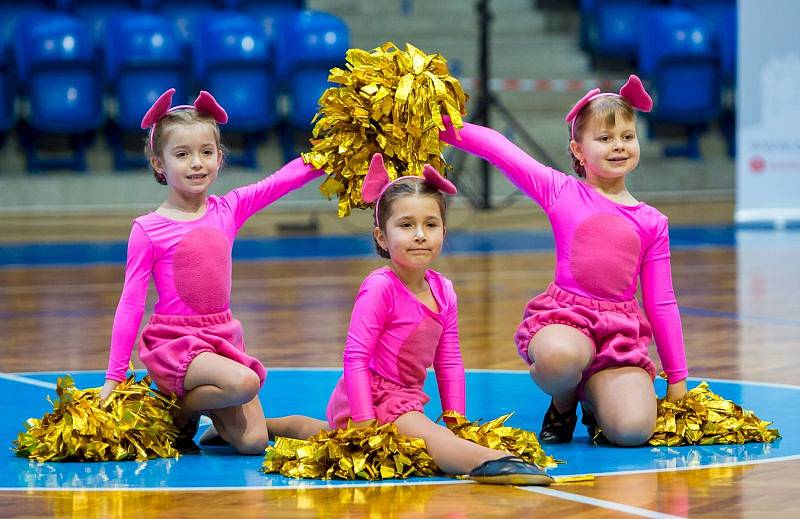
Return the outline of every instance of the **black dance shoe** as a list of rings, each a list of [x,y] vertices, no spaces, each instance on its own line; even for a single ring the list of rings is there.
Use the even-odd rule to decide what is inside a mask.
[[[577,404],[562,414],[556,408],[552,400],[551,403],[544,417],[541,430],[539,434],[539,442],[547,444],[568,443],[572,440],[577,421]]]
[[[606,444],[610,443],[603,434],[594,414],[584,406],[581,404],[582,416],[581,423],[586,426],[586,427],[590,442],[596,445]]]
[[[200,452],[200,448],[194,441],[194,437],[198,431],[200,416],[190,419],[184,426],[179,427],[178,434],[173,443],[173,447],[181,454],[192,454]]]
[[[468,476],[472,479],[481,483],[490,484],[517,485],[531,485],[544,486],[552,484],[554,480],[542,469],[515,456],[507,456],[502,458],[485,462],[471,471]]]

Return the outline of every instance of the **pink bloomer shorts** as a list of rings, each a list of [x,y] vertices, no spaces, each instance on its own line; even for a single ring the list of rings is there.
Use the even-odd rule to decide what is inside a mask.
[[[421,388],[402,386],[384,378],[370,371],[372,400],[377,421],[380,425],[393,422],[402,415],[411,411],[424,412],[424,405],[430,400]],[[352,416],[343,376],[338,382],[330,398],[327,408],[327,420],[332,428],[346,428],[348,421]]]
[[[230,359],[251,369],[258,375],[262,385],[266,378],[266,370],[260,361],[246,354],[241,323],[232,317],[231,310],[219,313],[204,315],[189,316],[153,314],[143,331],[139,346],[139,357],[150,375],[162,392],[175,393],[179,398],[185,395],[184,379],[190,363],[201,353],[210,352]]]
[[[532,337],[545,326],[556,324],[571,326],[585,334],[595,345],[595,358],[583,374],[577,389],[577,397],[583,401],[585,384],[592,375],[604,369],[628,366],[641,367],[654,379],[656,372],[655,365],[648,355],[648,345],[652,339],[650,324],[640,310],[636,299],[618,302],[593,299],[570,293],[551,283],[546,292],[529,301],[525,309],[523,321],[516,330],[515,340],[520,356],[529,364],[533,364],[527,351]]]

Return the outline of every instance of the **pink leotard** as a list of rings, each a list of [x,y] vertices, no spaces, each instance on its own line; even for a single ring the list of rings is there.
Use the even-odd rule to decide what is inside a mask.
[[[637,288],[637,279],[641,278],[643,306],[652,327],[659,356],[670,383],[685,379],[687,375],[681,320],[672,285],[667,217],[654,208],[644,203],[629,206],[616,203],[600,194],[588,183],[545,166],[533,159],[495,130],[467,123],[457,137],[452,127],[440,134],[441,141],[487,160],[503,172],[514,185],[543,208],[549,219],[554,233],[556,251],[555,284],[562,289],[581,296],[608,301],[624,301],[634,299]]]
[[[433,366],[437,380],[443,410],[454,410],[465,414],[465,387],[464,368],[459,346],[457,300],[451,282],[436,271],[428,270],[425,276],[440,311],[434,312],[415,297],[391,269],[384,267],[373,271],[362,283],[354,305],[343,357],[344,370],[343,381],[335,391],[340,391],[343,384],[352,419],[356,421],[376,419],[371,387],[373,374],[398,386],[421,389],[424,383],[427,367]]]
[[[138,331],[145,309],[148,286],[152,274],[158,295],[154,310],[156,314],[189,316],[219,313],[229,309],[232,272],[232,247],[236,234],[249,217],[269,204],[323,174],[298,158],[256,183],[235,189],[223,196],[210,195],[207,200],[205,214],[194,221],[176,221],[153,212],[139,217],[134,220],[129,240],[124,285],[113,323],[107,378],[118,381],[124,380]]]

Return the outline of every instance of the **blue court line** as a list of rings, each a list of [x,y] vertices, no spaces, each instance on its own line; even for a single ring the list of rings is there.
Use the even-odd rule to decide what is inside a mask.
[[[277,237],[268,237],[256,239],[239,239],[234,242],[233,255],[235,260],[267,260],[345,258],[373,257],[374,251],[372,236],[360,235]],[[0,267],[25,266],[61,266],[107,264],[121,264],[125,262],[127,242],[66,242],[62,243],[9,243],[0,245]],[[554,243],[551,231],[511,231],[459,232],[455,231],[448,234],[444,248],[445,254],[502,253],[547,251],[553,249]],[[731,246],[735,244],[735,228],[730,226],[720,227],[677,227],[670,230],[671,246],[676,249],[715,246]]]
[[[0,456],[0,490],[41,489],[85,490],[122,489],[277,489],[343,486],[372,486],[384,484],[438,484],[455,482],[450,478],[426,478],[378,483],[299,480],[260,473],[261,457],[237,456],[230,448],[207,448],[199,455],[145,462],[63,463],[40,464],[16,457],[8,450]],[[771,444],[623,448],[590,445],[584,429],[579,426],[571,444],[546,446],[547,453],[568,463],[551,470],[554,476],[585,474],[613,475],[706,468],[717,466],[750,465],[800,459],[800,411],[795,404],[800,394],[800,387],[776,384],[723,380],[708,380],[712,390],[756,412],[762,419],[774,421],[784,437]],[[467,414],[474,419],[489,419],[514,411],[507,425],[537,430],[550,399],[534,387],[526,371],[504,370],[467,370]],[[322,418],[329,394],[341,374],[338,368],[283,368],[271,369],[260,396],[269,416],[299,413]],[[53,393],[37,382],[53,383],[60,374],[48,373],[13,373],[0,378],[0,445],[10,446],[28,416],[38,417],[52,408],[44,397]],[[425,389],[432,399],[425,409],[428,416],[435,420],[441,410],[434,376],[428,376]],[[79,388],[102,385],[103,371],[71,373]],[[665,382],[656,380],[656,390],[660,395],[665,392]],[[690,388],[700,379],[690,379]]]

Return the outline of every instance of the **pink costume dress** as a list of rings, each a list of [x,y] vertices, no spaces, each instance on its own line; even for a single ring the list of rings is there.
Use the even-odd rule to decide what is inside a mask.
[[[148,286],[152,274],[158,295],[153,314],[143,331],[139,346],[139,357],[162,392],[185,395],[184,378],[189,364],[199,353],[210,352],[229,358],[250,368],[258,374],[263,385],[267,372],[260,362],[246,354],[240,321],[232,318],[229,306],[232,274],[232,245],[238,231],[250,216],[289,192],[302,186],[322,174],[298,158],[256,183],[235,189],[223,196],[209,195],[205,214],[193,221],[176,221],[153,212],[134,219],[129,241],[124,285],[113,323],[107,379],[119,381],[124,380],[137,334],[145,309]]]
[[[578,397],[583,399],[585,382],[594,374],[604,369],[625,366],[639,366],[655,377],[655,366],[648,354],[648,345],[654,336],[663,368],[670,383],[681,382],[687,375],[681,320],[672,285],[667,217],[654,208],[643,203],[629,206],[616,203],[603,196],[587,183],[541,164],[526,154],[495,130],[465,122],[465,127],[459,131],[460,141],[451,126],[439,136],[443,141],[486,160],[502,171],[514,185],[543,208],[549,219],[554,233],[556,252],[555,280],[545,292],[529,302],[515,336],[519,354],[529,365],[534,359],[529,358],[528,347],[532,336],[546,325],[555,324],[572,326],[586,335],[596,345],[595,358],[585,371],[577,388]],[[635,296],[638,278],[641,279],[643,304],[647,317],[640,312]]]
[[[438,307],[439,312],[434,312],[415,297],[391,269],[384,267],[372,272],[362,283],[354,304],[343,356],[344,371],[330,398],[327,409],[328,423],[335,428],[346,428],[349,418],[355,421],[375,419],[381,424],[392,422],[400,416],[411,411],[423,412],[423,406],[430,400],[423,390],[427,367],[434,366],[443,409],[465,413],[465,388],[464,369],[459,347],[457,301],[451,282],[436,271],[427,270],[426,278]]]

